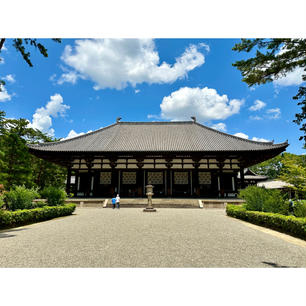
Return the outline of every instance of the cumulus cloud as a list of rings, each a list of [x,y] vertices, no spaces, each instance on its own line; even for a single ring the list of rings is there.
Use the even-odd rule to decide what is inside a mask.
[[[76,82],[76,79],[80,77],[92,80],[95,84],[94,89],[114,88],[119,90],[131,85],[135,87],[138,84],[145,82],[150,84],[155,83],[171,83],[179,79],[187,76],[188,72],[204,64],[205,60],[204,56],[198,49],[203,48],[203,43],[199,46],[194,45],[190,45],[180,57],[176,58],[175,64],[171,65],[165,62],[160,63],[160,59],[153,40],[151,39],[87,39],[83,40],[76,40],[74,46],[67,45],[61,58],[66,65],[73,69],[68,78],[67,73],[62,75],[61,82]]]
[[[164,97],[160,106],[161,110],[161,116],[163,119],[178,120],[189,120],[191,116],[196,116],[200,121],[221,120],[233,115],[239,113],[241,105],[244,103],[243,100],[235,99],[229,100],[227,95],[219,95],[215,89],[206,88],[193,88],[185,87],[173,92],[168,96]]]
[[[11,74],[6,75],[4,78],[3,76],[3,80],[4,80],[10,83],[14,83],[15,81],[15,79],[13,75]]]
[[[28,125],[31,127],[39,130],[52,136],[54,136],[54,130],[55,129],[51,128],[52,124],[52,118],[55,118],[59,116],[64,117],[66,110],[70,109],[70,106],[63,104],[63,99],[61,95],[60,94],[56,94],[52,96],[51,96],[45,107],[38,108],[34,114],[33,117],[32,122]]]
[[[0,102],[10,101],[11,100],[11,96],[13,96],[9,94],[6,89],[5,86],[1,85],[0,86],[0,90],[1,88],[0,95]]]
[[[300,67],[299,67],[294,70],[288,73],[284,76],[280,76],[272,82],[276,85],[281,86],[295,86],[299,85],[303,83],[302,76],[304,74],[305,74],[304,68]]]
[[[67,137],[60,139],[63,140],[64,140],[72,138],[86,134],[92,132],[92,130],[87,131],[86,133],[82,132],[79,133],[75,132],[73,129],[68,133]]]
[[[269,109],[265,112],[268,114],[268,118],[271,119],[279,119],[281,114],[281,112],[280,108],[276,108],[272,109]]]
[[[248,109],[252,111],[257,111],[265,107],[266,105],[266,103],[260,100],[255,100],[254,104]]]
[[[227,128],[226,129],[226,124],[222,123],[218,123],[213,125],[212,124],[211,128],[221,131],[226,132]]]
[[[79,78],[79,76],[76,72],[72,71],[67,72],[69,73],[63,73],[57,82],[57,83],[61,85],[62,84],[65,82],[68,82],[74,84],[76,83],[78,78]]]
[[[240,132],[235,134],[234,135],[234,136],[239,137],[245,139],[249,139],[249,136],[244,133]],[[270,141],[263,138],[252,137],[254,138],[250,139],[251,140],[261,142],[268,142]]]

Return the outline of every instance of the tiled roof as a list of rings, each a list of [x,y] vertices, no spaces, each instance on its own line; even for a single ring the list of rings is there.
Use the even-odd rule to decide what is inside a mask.
[[[119,122],[96,131],[73,138],[56,142],[28,146],[34,150],[49,152],[199,152],[222,151],[261,151],[281,148],[285,149],[288,145],[288,143],[273,144],[272,142],[257,142],[244,139],[221,132],[192,121],[186,121],[182,122]]]

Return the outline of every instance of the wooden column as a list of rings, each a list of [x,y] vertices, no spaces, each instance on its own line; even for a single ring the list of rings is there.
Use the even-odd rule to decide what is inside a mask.
[[[144,165],[143,158],[138,157],[136,160],[137,160],[137,165],[138,169],[136,173],[136,174],[137,192],[138,196],[142,197],[144,196],[143,192],[144,192],[143,188],[145,176],[144,178],[144,171],[142,169]]]
[[[92,173],[93,161],[94,158],[92,157],[89,157],[85,158],[85,159],[88,171],[88,180],[86,185],[86,189],[85,193],[88,198],[90,196],[91,188]]]
[[[244,167],[241,166],[240,169],[240,181],[241,189],[244,189],[245,187],[244,172]]]
[[[77,196],[78,190],[78,186],[80,178],[79,176],[79,172],[77,171],[75,171],[75,191],[74,196]]]
[[[71,166],[68,166],[67,171],[67,177],[66,188],[66,192],[69,197],[70,192],[71,182]]]
[[[168,197],[172,196],[172,178],[171,167],[173,166],[172,159],[173,158],[166,158],[167,176],[166,174],[167,182],[167,187],[166,194]]]
[[[192,170],[193,184],[193,189],[195,189],[195,192],[192,191],[192,195],[195,194],[197,196],[199,196],[199,180],[198,169],[200,165],[199,160],[200,162],[201,157],[195,157],[197,158],[193,158],[194,163],[193,164],[194,169]]]
[[[220,158],[216,160],[218,161],[217,165],[219,169],[218,173],[219,181],[219,187],[220,185],[219,193],[219,197],[224,197],[224,181],[223,172],[224,162],[225,158]]]

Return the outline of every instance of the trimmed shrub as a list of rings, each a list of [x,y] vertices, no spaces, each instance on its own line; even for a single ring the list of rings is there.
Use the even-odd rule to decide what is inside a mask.
[[[9,211],[0,210],[0,228],[14,227],[23,225],[47,220],[52,219],[58,217],[70,215],[74,212],[76,205],[74,204],[67,204],[62,206],[47,206],[40,208],[31,209],[27,210]]]
[[[5,194],[5,199],[7,206],[8,209],[14,211],[20,209],[28,209],[32,208],[32,201],[39,196],[39,195],[36,189],[32,188],[33,189],[28,189],[24,186],[15,186],[15,187]]]
[[[298,201],[294,201],[293,212],[296,217],[306,217],[306,200],[296,200]]]
[[[299,218],[292,216],[285,216],[280,214],[274,213],[270,213],[254,211],[247,211],[244,207],[235,205],[227,205],[226,210],[227,215],[233,217],[252,223],[284,232],[286,233],[300,238],[306,240],[306,218]]]
[[[262,211],[267,212],[280,213],[288,216],[289,208],[289,202],[285,201],[280,191],[278,190],[270,190],[263,188],[255,186],[249,186],[243,190],[240,190],[239,197],[245,200],[246,204],[245,206],[247,210],[252,211]]]
[[[46,199],[47,201],[48,206],[52,206],[63,205],[66,198],[67,198],[67,194],[64,189],[51,186],[44,188],[40,193],[42,197]]]

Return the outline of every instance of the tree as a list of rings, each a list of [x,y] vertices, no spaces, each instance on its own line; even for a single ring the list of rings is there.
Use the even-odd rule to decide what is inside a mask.
[[[282,155],[279,155],[273,158],[251,167],[249,168],[257,174],[266,176],[270,179],[275,179],[279,176],[283,165],[282,160]]]
[[[26,45],[29,45],[34,47],[39,50],[39,51],[44,57],[48,57],[48,53],[46,48],[40,43],[36,39],[26,38],[28,39],[23,39],[17,38],[19,39],[13,39],[13,46],[16,50],[19,54],[20,53],[23,58],[30,67],[34,67],[30,59],[30,52],[26,49]],[[6,39],[1,37],[0,42],[0,54],[3,47]],[[0,80],[0,91],[2,90],[2,86],[6,85],[4,80]],[[56,38],[52,40],[58,43],[61,43],[61,39]]]
[[[47,186],[54,186],[63,187],[67,172],[65,168],[56,165],[38,158],[29,153],[26,143],[51,142],[49,141],[55,141],[40,131],[29,127],[27,119],[6,119],[0,116],[0,124],[4,127],[0,135],[0,142],[1,146],[0,157],[0,184],[4,185],[6,189],[9,189],[15,185],[24,185],[29,188],[35,186],[41,189]]]
[[[257,48],[255,56],[254,56],[246,60],[237,61],[232,65],[241,71],[243,78],[242,80],[250,86],[264,84],[279,78],[299,67],[303,68],[304,73],[301,77],[305,83],[306,79],[306,39],[242,39],[240,43],[236,44],[233,48],[234,51],[242,52],[243,51],[249,53],[253,48]],[[297,104],[301,107],[301,112],[295,115],[295,120],[292,121],[301,126],[300,130],[305,134],[299,138],[304,140],[306,146],[306,86],[300,86],[297,95],[292,98],[295,100],[299,100]]]
[[[305,159],[303,160],[301,159],[299,160],[288,155],[285,155],[283,161],[283,165],[279,178],[280,179],[293,185],[295,190],[304,194],[303,198],[304,196],[305,198],[306,186],[306,170]]]

